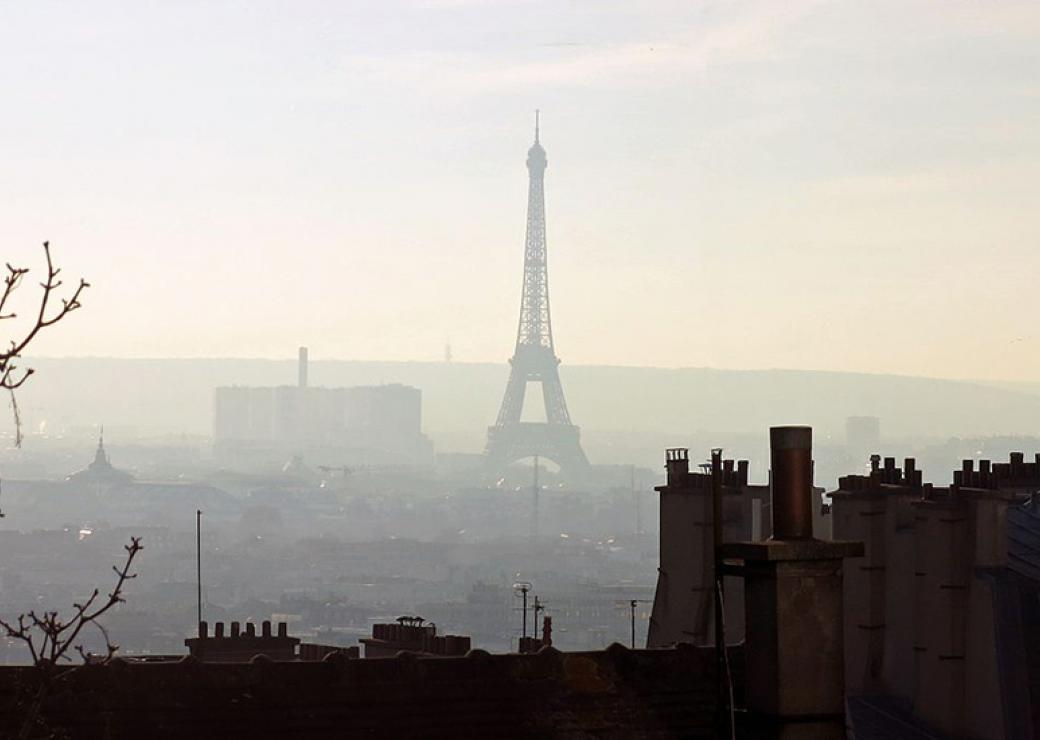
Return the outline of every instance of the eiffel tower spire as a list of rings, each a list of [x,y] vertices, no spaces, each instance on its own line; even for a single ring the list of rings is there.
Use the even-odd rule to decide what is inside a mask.
[[[501,468],[516,460],[537,455],[553,460],[568,474],[581,474],[588,464],[579,442],[579,429],[571,423],[558,372],[559,360],[556,356],[552,331],[548,281],[544,187],[544,174],[548,163],[545,151],[540,142],[540,120],[536,110],[535,121],[535,140],[527,155],[529,178],[527,221],[520,311],[514,355],[510,361],[511,371],[496,423],[489,431],[486,453],[489,466]],[[546,418],[544,423],[520,422],[527,388],[529,382],[540,382]]]

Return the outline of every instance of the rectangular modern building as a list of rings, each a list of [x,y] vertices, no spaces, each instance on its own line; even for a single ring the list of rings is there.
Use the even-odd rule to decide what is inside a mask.
[[[430,443],[422,433],[422,395],[420,389],[400,384],[338,388],[306,386],[306,353],[301,351],[299,382],[296,386],[256,387],[236,386],[220,387],[215,390],[214,423],[215,450],[218,457],[307,456],[322,464],[391,464],[425,462],[431,454]]]

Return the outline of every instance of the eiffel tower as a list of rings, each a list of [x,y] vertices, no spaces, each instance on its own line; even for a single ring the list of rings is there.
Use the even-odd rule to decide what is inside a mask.
[[[489,471],[497,473],[516,460],[536,456],[549,459],[559,465],[562,474],[573,479],[582,477],[589,465],[580,444],[580,429],[571,422],[558,372],[559,360],[555,353],[551,324],[546,253],[544,189],[544,173],[547,166],[546,152],[540,143],[538,113],[536,110],[534,143],[528,152],[529,187],[523,285],[515,352],[510,361],[511,371],[497,420],[489,429],[485,455]],[[520,419],[529,382],[540,382],[546,422],[525,422]]]

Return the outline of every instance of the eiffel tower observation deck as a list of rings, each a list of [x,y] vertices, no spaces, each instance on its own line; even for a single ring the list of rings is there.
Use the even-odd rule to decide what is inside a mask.
[[[589,464],[580,444],[580,429],[571,422],[558,371],[560,361],[556,356],[552,331],[548,282],[544,190],[544,175],[547,165],[546,153],[540,142],[539,119],[536,111],[534,143],[528,152],[529,189],[522,293],[515,350],[510,362],[511,370],[501,407],[495,424],[489,428],[485,455],[489,472],[498,473],[515,461],[536,456],[549,459],[558,465],[566,478],[580,478],[587,470]],[[545,422],[521,421],[525,397],[530,383],[540,383]]]

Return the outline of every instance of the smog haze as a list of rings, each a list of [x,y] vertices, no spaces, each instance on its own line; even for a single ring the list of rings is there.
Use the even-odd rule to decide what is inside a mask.
[[[722,2],[427,2],[18,3],[6,7],[0,30],[4,105],[0,123],[5,259],[30,263],[43,237],[60,246],[66,270],[93,282],[89,315],[40,338],[35,354],[53,356],[285,358],[301,343],[328,360],[437,361],[449,342],[457,362],[504,363],[513,349],[525,218],[525,153],[533,138],[533,109],[542,110],[549,258],[556,343],[565,364],[763,369],[790,368],[1031,382],[1040,378],[1040,338],[1034,332],[1040,94],[1040,7],[1029,2]]]

